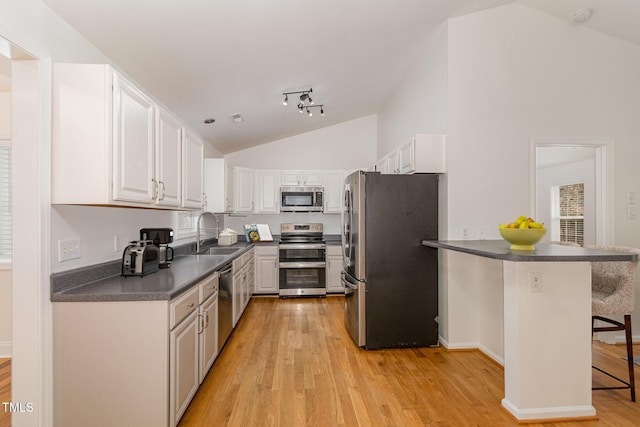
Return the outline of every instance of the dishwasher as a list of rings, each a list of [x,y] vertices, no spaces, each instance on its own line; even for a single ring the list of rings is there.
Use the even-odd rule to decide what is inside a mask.
[[[232,263],[228,263],[219,270],[218,312],[218,353],[221,350],[231,333],[233,326],[233,302]]]

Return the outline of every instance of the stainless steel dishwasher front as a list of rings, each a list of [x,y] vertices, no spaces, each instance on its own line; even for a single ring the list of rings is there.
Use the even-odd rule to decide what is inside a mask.
[[[220,351],[226,342],[231,333],[233,326],[233,288],[232,263],[227,263],[219,272],[218,312],[218,351]]]

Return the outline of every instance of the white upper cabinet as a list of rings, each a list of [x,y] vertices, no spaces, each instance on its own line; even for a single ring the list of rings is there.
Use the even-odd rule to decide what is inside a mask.
[[[94,64],[69,64],[57,63],[53,65],[52,94],[52,204],[109,205],[171,209],[178,207],[200,208],[202,204],[202,164],[203,150],[202,141],[197,140],[198,148],[182,144],[183,127],[178,121],[154,103],[148,96],[106,65]],[[188,167],[185,171],[185,152]]]
[[[290,170],[286,170],[282,171],[281,178],[281,186],[322,186],[322,171],[310,171]]]
[[[113,74],[113,93],[114,97],[113,110],[113,200],[147,203],[152,203],[156,187],[154,169],[154,120],[155,110],[151,100],[119,75]]]
[[[398,174],[400,173],[399,164],[399,157],[398,150],[394,150],[394,151],[388,154],[386,158],[387,162],[387,166],[386,166],[388,175],[389,174]]]
[[[235,167],[234,185],[235,189],[234,197],[235,201],[234,212],[252,212],[254,208],[253,193],[253,170],[251,169],[239,167]]]
[[[182,182],[182,140],[183,130],[180,123],[167,112],[158,108],[156,119],[156,167],[157,193],[155,199],[158,205],[177,207],[181,206]]]
[[[417,134],[410,142],[403,145],[389,153],[375,164],[375,170],[385,174],[439,173],[445,173],[446,169],[445,144],[446,136],[437,134]]]
[[[227,206],[226,186],[227,176],[227,165],[225,160],[220,158],[212,159],[209,158],[204,160],[204,180],[205,204],[204,209],[209,212],[220,213],[228,211]]]
[[[202,141],[190,132],[186,132],[183,145],[182,164],[182,177],[183,207],[201,209],[204,204],[203,176],[204,146]]]
[[[255,213],[279,213],[279,206],[280,184],[281,171],[277,170],[257,170],[256,172],[255,187],[255,196],[256,200],[255,209]]]
[[[427,134],[417,134],[410,142],[402,146],[398,150],[398,165],[400,174],[421,173],[445,173],[446,169],[445,148],[445,135]]]
[[[322,173],[324,192],[324,213],[341,213],[342,209],[343,192],[345,172],[341,171],[325,171]]]

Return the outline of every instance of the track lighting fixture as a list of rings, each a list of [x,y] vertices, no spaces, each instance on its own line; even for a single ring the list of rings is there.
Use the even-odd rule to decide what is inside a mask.
[[[300,102],[297,104],[298,110],[301,114],[306,111],[310,118],[313,114],[311,110],[308,109],[311,107],[320,107],[320,115],[324,117],[323,105],[316,105],[312,98],[310,94],[314,91],[311,87],[310,89],[297,91],[285,92],[281,93],[284,97],[282,102],[284,106],[288,106],[288,95],[295,95],[300,94],[299,97]]]
[[[313,115],[312,108],[320,108],[320,115],[324,117],[324,113],[323,104],[302,106],[300,103],[299,108],[301,113],[303,112],[303,108],[307,113],[310,118]]]

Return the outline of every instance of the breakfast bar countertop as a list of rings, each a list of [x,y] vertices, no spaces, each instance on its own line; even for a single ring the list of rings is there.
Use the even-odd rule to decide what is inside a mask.
[[[504,240],[423,240],[422,245],[428,247],[446,249],[499,260],[521,262],[574,262],[587,261],[591,262],[598,261],[636,261],[638,257],[634,254],[609,250],[594,249],[553,244],[537,243],[534,251],[519,251],[510,249],[510,243]]]

